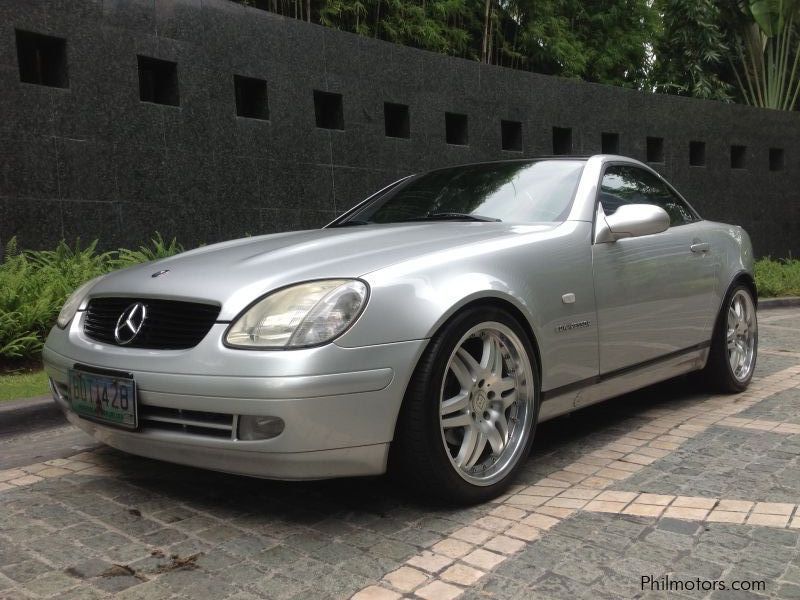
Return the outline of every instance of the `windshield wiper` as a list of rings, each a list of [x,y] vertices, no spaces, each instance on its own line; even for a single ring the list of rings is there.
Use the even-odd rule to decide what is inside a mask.
[[[423,216],[404,219],[404,221],[446,220],[462,220],[469,221],[492,222],[501,222],[501,219],[474,214],[453,212],[436,212],[434,213],[429,213]]]
[[[347,220],[342,222],[332,225],[332,227],[339,227],[356,226],[369,225],[374,223],[368,221],[362,220]]]

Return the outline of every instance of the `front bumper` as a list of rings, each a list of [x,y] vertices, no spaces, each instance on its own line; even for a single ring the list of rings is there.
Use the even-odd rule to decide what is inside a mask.
[[[378,474],[385,471],[389,446],[405,389],[426,340],[357,348],[342,348],[333,344],[314,349],[268,352],[235,350],[223,347],[220,335],[226,325],[215,325],[199,346],[185,351],[154,351],[103,345],[83,336],[80,312],[65,332],[54,327],[42,353],[56,401],[69,421],[105,444],[133,454],[198,467],[260,477],[284,479],[307,479]],[[140,409],[140,430],[130,431],[102,425],[83,419],[71,410],[68,395],[68,370],[77,364],[133,373]],[[236,428],[238,415],[278,416],[285,422],[285,430],[275,438],[255,441],[238,440]],[[206,413],[214,416],[215,429],[205,429],[195,416]],[[226,430],[220,426],[228,416],[230,425]]]

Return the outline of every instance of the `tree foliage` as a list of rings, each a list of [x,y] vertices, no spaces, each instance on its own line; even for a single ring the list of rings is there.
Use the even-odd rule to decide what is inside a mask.
[[[314,0],[310,5],[310,20],[334,28],[388,41],[498,65],[616,85],[643,87],[648,80],[648,44],[658,28],[657,14],[648,0]],[[247,3],[289,16],[306,17],[299,2],[242,0]]]
[[[656,91],[700,98],[726,101],[731,99],[732,87],[726,77],[727,57],[732,50],[723,25],[723,14],[716,0],[656,0],[654,5],[661,17],[662,28],[653,47],[655,58],[652,79]]]
[[[740,35],[737,46],[739,62],[735,72],[742,95],[747,103],[760,107],[784,110],[793,110],[800,94],[800,43],[798,39],[797,24],[800,19],[800,0],[740,0],[740,6],[743,13],[749,18]]]
[[[800,17],[800,0],[236,0],[257,7],[362,35],[492,64],[601,83],[722,101],[741,101],[772,108],[792,108],[800,91],[800,45],[797,28]]]

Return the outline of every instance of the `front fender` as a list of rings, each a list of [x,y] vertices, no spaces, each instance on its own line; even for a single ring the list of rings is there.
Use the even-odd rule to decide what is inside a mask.
[[[362,276],[372,288],[369,304],[358,322],[335,343],[345,347],[364,346],[395,341],[430,338],[450,318],[465,306],[481,299],[508,302],[523,316],[541,353],[543,390],[597,375],[597,334],[591,266],[590,222],[566,222],[546,236],[538,235],[535,241],[525,239],[524,235],[415,258]],[[588,327],[566,331],[558,325],[584,321],[591,323]],[[569,292],[575,295],[576,303],[566,304],[561,297]]]

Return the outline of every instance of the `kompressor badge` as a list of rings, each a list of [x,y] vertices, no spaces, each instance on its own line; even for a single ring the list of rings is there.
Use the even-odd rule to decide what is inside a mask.
[[[561,333],[577,329],[587,328],[591,326],[591,321],[587,320],[582,321],[560,324],[556,326],[556,331]]]

